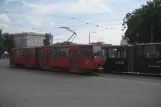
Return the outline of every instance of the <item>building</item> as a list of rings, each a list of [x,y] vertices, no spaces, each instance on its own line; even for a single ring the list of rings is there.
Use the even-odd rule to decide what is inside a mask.
[[[21,48],[24,47],[30,47],[43,46],[44,44],[43,45],[43,41],[45,38],[45,34],[41,34],[30,32],[25,32],[21,33],[16,33],[11,35],[13,35],[13,39],[15,44],[15,47]],[[50,44],[53,44],[53,35],[50,40]]]
[[[122,36],[122,39],[120,45],[128,45],[128,38],[127,38],[124,36]]]

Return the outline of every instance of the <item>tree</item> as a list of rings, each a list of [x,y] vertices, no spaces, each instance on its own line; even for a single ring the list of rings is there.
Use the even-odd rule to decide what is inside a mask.
[[[49,33],[45,33],[45,39],[43,40],[44,46],[52,44],[50,42],[50,40],[52,36],[53,35]]]
[[[3,37],[2,30],[1,28],[0,30],[0,42],[1,42]]]
[[[7,33],[2,33],[2,30],[0,30],[0,58],[4,52],[5,51],[7,51],[9,54],[14,46],[14,44],[13,39],[11,34]]]
[[[3,43],[5,47],[5,50],[10,53],[13,47],[14,47],[13,36],[12,35],[8,33],[4,33],[3,36]]]
[[[141,5],[140,8],[136,9],[131,13],[127,13],[123,21],[123,25],[124,29],[127,28],[126,32],[125,33],[125,37],[128,38],[128,42],[131,43],[136,43],[134,42],[141,43],[157,42],[161,42],[161,11],[161,0],[154,0],[152,1],[148,1],[145,5]]]
[[[3,38],[2,29],[0,29],[0,59],[3,53],[5,48],[3,42]]]

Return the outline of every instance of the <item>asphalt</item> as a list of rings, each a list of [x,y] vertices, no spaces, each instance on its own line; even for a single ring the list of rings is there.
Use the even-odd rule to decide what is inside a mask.
[[[161,107],[161,79],[155,78],[138,77],[114,75],[102,74],[97,76],[93,75],[92,76],[88,75],[89,76],[75,74],[50,72],[38,70],[34,70],[14,68],[9,68],[9,60],[0,60],[0,107]]]

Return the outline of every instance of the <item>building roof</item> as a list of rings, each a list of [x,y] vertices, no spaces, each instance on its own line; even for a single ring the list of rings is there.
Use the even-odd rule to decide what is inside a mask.
[[[21,33],[17,33],[11,34],[15,36],[25,35],[38,36],[44,36],[44,34],[37,33],[31,32],[25,32]]]

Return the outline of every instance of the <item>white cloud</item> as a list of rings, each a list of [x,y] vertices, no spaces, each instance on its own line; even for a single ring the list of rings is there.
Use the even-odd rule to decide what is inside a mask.
[[[106,4],[106,0],[79,0],[75,1],[66,1],[57,3],[45,4],[41,2],[42,3],[38,4],[30,3],[25,1],[21,1],[24,5],[25,6],[29,8],[29,11],[25,13],[22,14],[23,19],[25,19],[31,24],[35,26],[40,26],[44,24],[42,23],[47,23],[43,21],[46,21],[49,17],[51,18],[53,14],[61,13],[64,14],[72,14],[89,13],[87,14],[93,13],[110,12],[111,12],[111,10]],[[53,22],[48,25],[54,26],[54,22]]]
[[[7,15],[3,13],[4,14],[0,14],[0,28],[7,28],[8,27],[8,23],[11,21]]]
[[[51,26],[55,26],[55,25],[54,21],[50,22],[50,26],[46,26],[44,25],[44,21],[50,19],[51,19],[50,15],[57,14],[57,13],[62,14],[69,14],[67,15],[74,14],[92,14],[108,12],[112,12],[112,11],[109,6],[108,8],[107,1],[108,0],[74,0],[76,1],[61,2],[57,3],[45,4],[44,3],[38,4],[31,3],[24,1],[21,2],[25,5],[25,6],[29,8],[27,13],[24,13],[18,16],[25,21],[26,20],[33,25],[39,27],[39,28],[45,26],[44,30],[47,31],[51,28]],[[103,23],[97,23],[102,27],[100,28],[90,28],[90,26],[87,27],[89,28],[85,28],[77,32],[78,34],[74,41],[74,42],[79,43],[88,43],[88,38],[89,30],[92,31],[96,31],[96,34],[91,34],[91,42],[96,42],[94,41],[102,40],[107,43],[115,44],[119,44],[123,33],[120,28],[114,28],[117,27],[118,26],[105,26],[105,24]],[[9,27],[4,30],[9,31],[13,33],[17,32],[21,32],[25,31],[26,32],[34,32],[43,33],[37,30],[34,30],[28,26],[29,27],[20,28],[12,26]],[[72,34],[69,32],[67,32],[63,34],[60,33],[61,35],[56,36],[56,38],[55,42],[59,40],[57,39],[61,39],[58,41],[64,41],[68,39]],[[115,29],[111,29],[107,30],[102,28],[104,27],[108,27],[112,28],[112,27]],[[66,24],[64,23],[63,23],[64,25]]]
[[[72,14],[89,13],[96,13],[107,12],[111,12],[110,6],[109,8],[106,4],[106,0],[77,0],[79,1],[74,1],[62,2],[55,4],[36,4],[30,3],[23,1],[22,2],[25,6],[30,7],[32,10],[33,8],[32,12],[38,14],[52,14],[57,13]]]
[[[122,1],[127,2],[131,1],[133,0],[124,0]]]
[[[42,24],[42,19],[38,18],[38,16],[35,16],[27,14],[24,16],[26,16],[25,19],[32,24],[36,26],[41,26]]]
[[[0,29],[3,29],[8,27],[8,25],[3,23],[0,23]]]
[[[6,5],[10,3],[10,2],[19,1],[21,0],[4,0]]]
[[[7,15],[3,13],[4,14],[0,14],[0,21],[2,21],[6,23],[10,22],[11,21]]]
[[[40,31],[37,29],[33,29],[29,27],[24,27],[26,26],[22,27],[14,26],[9,26],[9,27],[4,29],[3,32],[14,33],[28,32],[42,33],[47,33],[44,31]]]

